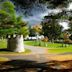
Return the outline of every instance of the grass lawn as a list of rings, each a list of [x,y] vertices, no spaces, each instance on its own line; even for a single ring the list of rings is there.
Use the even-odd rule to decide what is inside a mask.
[[[1,48],[5,49],[7,46],[7,42],[5,38],[4,40],[0,40],[0,49],[3,49]]]
[[[69,45],[68,44],[66,48],[65,45],[60,43],[52,43],[48,42],[46,43],[47,45],[46,47],[44,42],[41,42],[41,46],[39,47],[48,48],[48,52],[51,53],[71,53],[72,51],[72,44]],[[39,44],[39,42],[31,41],[25,41],[26,46],[27,45],[38,46]],[[62,46],[63,45],[65,46]]]
[[[27,49],[26,48],[25,52],[20,53],[7,51],[6,49],[7,47],[7,43],[6,39],[4,40],[0,40],[0,54],[7,54],[11,55],[9,54],[13,55],[26,54],[31,53],[31,50]]]
[[[0,57],[0,63],[5,61],[9,61],[9,59],[5,57]]]

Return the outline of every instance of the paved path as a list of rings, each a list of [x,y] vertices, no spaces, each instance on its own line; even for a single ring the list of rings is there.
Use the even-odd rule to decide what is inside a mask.
[[[32,51],[31,54],[25,55],[0,55],[0,57],[6,57],[12,60],[20,59],[25,60],[31,60],[41,62],[46,62],[47,60],[46,61],[46,57],[48,54],[47,50],[48,51],[46,48],[37,47],[35,46],[31,46],[25,45],[25,48],[30,49]]]
[[[31,46],[25,45],[25,48],[30,49],[32,52],[32,54],[47,54],[48,52],[47,48],[44,48],[36,46]]]
[[[70,55],[66,54],[62,55],[64,54],[60,55],[62,54],[58,55],[54,54],[48,54],[48,50],[45,48],[38,47],[30,46],[25,45],[25,48],[29,49],[33,52],[31,54],[25,55],[0,55],[0,57],[6,57],[12,60],[30,60],[40,62],[47,62],[51,60],[60,60],[63,59],[61,60],[69,59],[67,60],[72,60],[72,54],[68,54]]]

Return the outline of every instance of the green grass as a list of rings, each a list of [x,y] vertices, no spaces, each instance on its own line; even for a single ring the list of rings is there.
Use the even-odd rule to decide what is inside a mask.
[[[44,42],[40,42],[41,44],[41,46],[39,47],[47,48],[49,53],[67,53],[72,52],[72,45],[70,45],[66,47],[64,45],[63,48],[61,43],[51,43],[47,42],[47,47],[46,47]],[[23,53],[10,52],[6,51],[0,51],[0,54],[17,54],[15,55],[20,54],[27,54],[31,52],[30,50],[26,49],[27,50]],[[6,42],[8,41],[4,40],[0,40],[0,49],[6,49],[7,47],[7,43]],[[26,45],[37,46],[39,45],[39,42],[33,41],[26,41],[24,42]]]
[[[9,61],[9,59],[5,57],[0,57],[0,62]]]
[[[60,53],[71,53],[72,51],[72,49],[68,48],[63,48],[65,49],[49,49],[48,52],[51,53],[59,54]]]
[[[5,49],[7,46],[7,40],[5,38],[4,40],[0,40],[0,49],[3,49],[1,48]]]
[[[25,49],[25,52],[21,52],[21,53],[8,51],[0,51],[0,54],[6,55],[4,54],[11,55],[22,55],[20,54],[24,55],[22,54],[27,54],[31,53],[31,50],[27,49]]]
[[[5,38],[4,40],[0,40],[0,54],[9,54],[10,56],[10,54],[14,55],[25,54],[31,53],[31,50],[27,49],[24,50],[26,51],[21,53],[13,52],[12,52],[4,50],[2,50],[7,48],[7,40]]]
[[[41,46],[39,47],[47,48],[49,53],[67,53],[72,52],[72,44],[68,45],[67,46],[66,48],[65,46],[66,45],[62,46],[62,43],[53,43],[47,42],[46,45],[47,43],[47,47],[46,47],[44,42],[41,42]],[[39,44],[39,42],[31,41],[25,41],[26,46],[27,45],[38,46]]]
[[[46,43],[41,41],[40,43],[40,47],[45,47],[46,49],[46,47],[51,49],[55,48],[53,49],[58,48],[58,49],[61,48],[59,49],[64,48],[71,48],[72,50],[72,44],[67,44],[66,43],[67,47],[65,47],[65,44],[60,43],[56,43],[46,42]],[[35,46],[39,46],[39,42],[33,41],[25,41],[24,43],[27,45]],[[44,45],[47,44],[47,46]],[[63,46],[62,47],[62,45],[63,45]]]

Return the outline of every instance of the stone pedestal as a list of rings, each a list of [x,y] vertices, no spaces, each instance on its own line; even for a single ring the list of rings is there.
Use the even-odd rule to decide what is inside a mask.
[[[13,35],[12,37],[11,35],[9,39],[8,37],[8,41],[7,46],[8,50],[15,52],[24,52],[25,51],[24,46],[23,39],[23,35],[16,35],[18,36]]]

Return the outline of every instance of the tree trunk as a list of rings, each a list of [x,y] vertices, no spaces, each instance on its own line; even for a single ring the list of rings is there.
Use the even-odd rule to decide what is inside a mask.
[[[11,38],[8,38],[7,46],[8,50],[15,52],[24,52],[25,51],[24,46],[23,39],[23,35],[17,35],[16,37],[12,36],[9,37]]]

